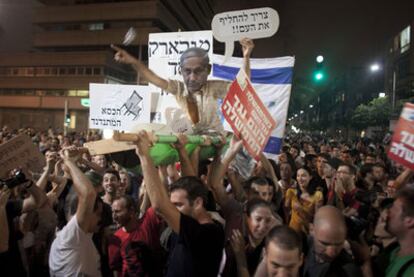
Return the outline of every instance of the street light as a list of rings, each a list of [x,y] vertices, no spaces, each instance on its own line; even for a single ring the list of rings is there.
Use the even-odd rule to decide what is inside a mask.
[[[383,98],[387,95],[383,92],[380,92],[379,94],[379,98]]]
[[[305,112],[302,110],[300,110],[300,114],[303,114]]]
[[[322,63],[324,61],[324,57],[322,55],[318,55],[316,58],[317,63]]]
[[[311,103],[309,106],[309,108],[313,108],[314,107]]]
[[[380,65],[377,63],[375,63],[371,65],[370,68],[371,72],[375,72],[379,70],[380,69]]]

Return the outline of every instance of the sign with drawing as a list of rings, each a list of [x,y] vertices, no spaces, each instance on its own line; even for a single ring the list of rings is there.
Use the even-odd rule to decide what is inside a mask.
[[[126,85],[100,84],[90,84],[90,103],[89,124],[89,128],[104,129],[109,129],[123,131],[129,131],[138,123],[150,123],[150,104],[151,99],[148,86]]]

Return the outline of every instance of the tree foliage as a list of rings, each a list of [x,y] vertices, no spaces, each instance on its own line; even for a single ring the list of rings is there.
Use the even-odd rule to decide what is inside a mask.
[[[360,104],[354,111],[352,115],[351,122],[354,129],[360,130],[364,129],[368,127],[375,127],[373,126],[385,127],[389,124],[389,120],[391,115],[391,106],[387,97],[381,98],[376,98],[371,101],[367,104]]]

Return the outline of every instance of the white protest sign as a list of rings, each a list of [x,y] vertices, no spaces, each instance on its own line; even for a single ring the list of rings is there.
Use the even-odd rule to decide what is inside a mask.
[[[156,74],[165,79],[183,80],[179,70],[179,62],[182,53],[189,48],[193,47],[197,47],[207,50],[211,63],[213,52],[213,38],[212,31],[193,31],[189,32],[154,33],[149,34],[148,51],[148,67]],[[161,123],[168,124],[174,132],[184,132],[190,128],[191,130],[191,124],[186,116],[182,116],[184,113],[180,109],[173,95],[163,92],[157,87],[150,84],[151,91],[159,93],[158,101],[153,101],[151,111],[155,113],[153,123]]]
[[[165,79],[173,79],[182,80],[182,77],[179,72],[179,62],[182,53],[189,48],[194,47],[198,47],[206,50],[211,61],[212,58],[213,50],[213,40],[212,31],[193,31],[191,32],[179,32],[155,33],[149,34],[148,51],[148,67],[158,75]],[[154,87],[155,91],[162,91],[158,88]]]
[[[149,93],[150,89],[148,86],[128,85],[100,84],[90,84],[90,103],[89,124],[89,128],[104,129],[109,129],[123,131],[130,131],[133,127],[139,123],[149,123],[150,121],[151,94]]]
[[[214,37],[219,41],[225,43],[225,58],[223,62],[224,64],[228,58],[232,56],[234,48],[234,41],[237,41],[245,37],[253,39],[271,37],[277,32],[279,25],[279,17],[277,11],[271,8],[265,7],[263,8],[251,9],[227,12],[216,14],[212,21],[212,28]]]

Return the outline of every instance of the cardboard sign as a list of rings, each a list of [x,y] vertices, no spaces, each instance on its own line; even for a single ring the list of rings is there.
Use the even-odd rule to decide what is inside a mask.
[[[45,159],[37,147],[27,135],[21,134],[4,143],[0,145],[0,178],[7,178],[10,171],[16,168],[22,168],[25,172],[27,174],[29,170],[33,172],[40,173],[42,172],[45,165]]]
[[[271,8],[266,7],[262,8],[226,12],[215,15],[212,21],[212,28],[214,37],[219,41],[225,43],[225,58],[223,62],[224,63],[232,56],[234,48],[234,42],[246,37],[253,39],[271,37],[277,32],[279,25],[279,17],[277,11]]]
[[[135,149],[136,147],[133,143],[127,142],[114,141],[113,139],[106,139],[104,140],[94,141],[88,142],[84,144],[84,147],[88,148],[90,154],[93,155],[99,155],[112,153],[130,150]]]
[[[388,155],[391,159],[413,170],[414,170],[414,104],[406,103],[403,109],[396,127],[395,128],[393,137],[391,142],[391,146]]]
[[[236,80],[234,80],[221,107],[224,117],[233,129],[235,135],[242,138],[244,145],[252,157],[259,161],[259,156],[267,142],[270,136],[272,131],[275,127],[276,123],[257,95],[245,73],[241,69],[237,76]]]
[[[129,131],[138,123],[150,123],[150,115],[151,97],[148,86],[126,85],[100,84],[90,84],[90,103],[89,124],[89,128],[104,129],[109,129],[123,131]]]
[[[148,67],[158,75],[165,79],[173,79],[182,81],[183,79],[179,71],[179,63],[181,55],[184,51],[191,47],[199,47],[207,51],[210,59],[210,63],[212,63],[213,47],[213,38],[212,31],[194,31],[190,32],[185,32],[155,33],[149,34],[148,51]],[[153,101],[151,111],[155,113],[153,121],[155,123],[173,124],[181,127],[178,128],[180,131],[182,126],[187,126],[188,122],[184,119],[176,123],[168,122],[167,117],[165,113],[167,109],[180,109],[173,95],[163,92],[157,87],[150,84],[151,90],[153,92],[157,92],[156,101]]]

